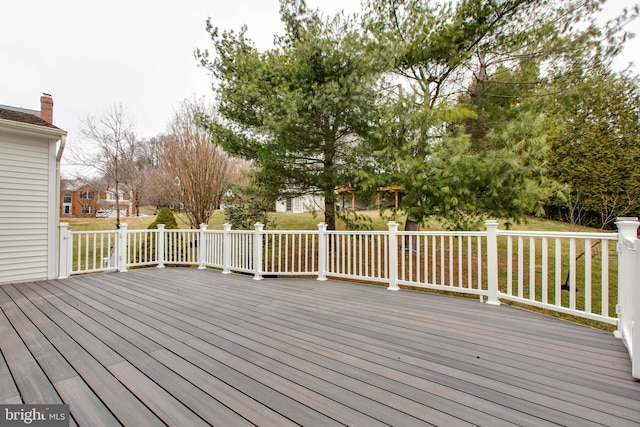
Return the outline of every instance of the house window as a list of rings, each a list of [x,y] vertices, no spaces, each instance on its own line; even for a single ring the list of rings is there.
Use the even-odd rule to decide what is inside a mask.
[[[82,205],[82,214],[93,214],[93,206],[91,205]]]
[[[93,195],[94,196],[92,191],[82,191],[80,194],[80,198],[83,199],[93,199]]]
[[[69,195],[65,195],[63,198],[63,203],[68,204],[72,203],[72,197]]]
[[[71,215],[71,204],[66,204],[66,202],[63,206],[63,214],[67,215]]]
[[[293,210],[293,199],[291,198],[287,198],[286,201],[286,212],[292,212]]]

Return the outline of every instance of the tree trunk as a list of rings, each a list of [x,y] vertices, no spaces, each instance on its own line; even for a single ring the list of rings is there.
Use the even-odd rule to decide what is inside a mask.
[[[420,229],[420,223],[418,222],[413,218],[409,215],[408,214],[406,221],[404,230],[407,231],[419,231]]]
[[[477,75],[473,76],[475,77],[473,88],[471,91],[470,96],[473,98],[477,97],[481,94],[484,89],[485,82],[487,71],[487,67],[485,59],[485,53],[483,52],[478,53],[479,69]]]
[[[115,188],[115,192],[116,220],[116,228],[120,230],[120,213],[119,192],[119,184],[117,180],[116,179]]]
[[[325,214],[325,222],[327,225],[327,230],[336,230],[335,204],[334,199],[326,198],[325,196],[325,206],[324,210]]]
[[[407,215],[404,231],[420,231],[420,223],[413,218],[409,215]],[[409,250],[413,250],[413,251],[417,250],[417,239],[413,236],[405,236],[405,248]]]

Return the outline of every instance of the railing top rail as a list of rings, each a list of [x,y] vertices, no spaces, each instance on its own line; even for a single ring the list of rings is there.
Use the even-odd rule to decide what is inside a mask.
[[[262,230],[263,235],[264,234],[280,234],[284,235],[293,234],[319,234],[319,232],[316,228],[316,230]]]
[[[360,234],[365,235],[382,235],[382,234],[386,235],[390,234],[388,230],[327,230],[326,233],[328,234],[339,235],[343,234],[344,235],[356,235]]]
[[[84,235],[89,234],[93,234],[116,233],[119,231],[117,230],[70,230],[69,232],[73,235],[77,235],[81,234]]]
[[[574,238],[609,240],[618,240],[618,233],[612,232],[564,232],[542,231],[506,230],[498,229],[496,234],[507,236]],[[486,236],[486,231],[397,231],[396,235],[424,235],[447,236]],[[388,230],[358,230],[354,231],[344,230],[327,230],[326,234],[339,234],[352,235],[362,234],[371,235],[388,234]],[[319,234],[319,230],[262,230],[262,234]],[[116,233],[119,230],[72,230],[71,234],[93,234]],[[165,232],[184,233],[197,232],[201,230],[197,229],[165,229]],[[230,233],[243,234],[254,234],[255,230],[236,230],[230,230]],[[146,229],[134,230],[128,229],[127,232],[157,232],[157,229]],[[223,230],[215,230],[207,229],[206,233],[223,233]]]
[[[606,232],[601,233],[597,232],[562,232],[540,231],[505,230],[497,229],[497,235],[513,236],[534,237],[568,238],[596,239],[601,240],[618,240],[618,233]]]
[[[483,237],[487,235],[486,231],[430,231],[427,230],[423,231],[398,231],[397,234],[401,236],[408,235],[415,235],[438,236],[462,236]]]

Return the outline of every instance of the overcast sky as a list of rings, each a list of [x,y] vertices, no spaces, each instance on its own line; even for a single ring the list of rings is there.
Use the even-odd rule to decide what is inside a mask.
[[[193,96],[207,95],[212,100],[211,78],[206,71],[198,66],[193,54],[195,48],[211,48],[211,43],[205,30],[205,22],[209,15],[220,29],[239,29],[244,23],[249,27],[248,35],[262,51],[272,46],[273,34],[282,33],[278,0],[111,0],[107,2],[72,0],[5,0],[0,10],[0,65],[2,69],[0,83],[0,104],[39,110],[41,92],[51,93],[54,100],[54,124],[67,131],[69,144],[79,144],[80,121],[90,115],[98,115],[110,105],[121,103],[126,107],[135,123],[136,134],[140,137],[151,137],[163,132],[178,103]],[[318,8],[330,16],[342,10],[349,14],[360,10],[360,0],[307,0],[308,5]],[[619,62],[634,61],[640,52],[640,43],[636,38],[626,49],[624,58]],[[633,4],[633,0],[609,0],[609,9],[616,9]],[[634,21],[632,31],[640,33],[640,24]]]

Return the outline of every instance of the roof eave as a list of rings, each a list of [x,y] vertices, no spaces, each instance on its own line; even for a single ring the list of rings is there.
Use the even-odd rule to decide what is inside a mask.
[[[16,131],[20,131],[32,133],[36,133],[42,135],[60,138],[67,135],[67,131],[65,131],[56,127],[48,127],[10,120],[4,119],[0,119],[0,127],[12,129]]]

